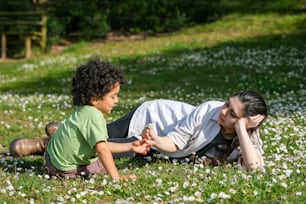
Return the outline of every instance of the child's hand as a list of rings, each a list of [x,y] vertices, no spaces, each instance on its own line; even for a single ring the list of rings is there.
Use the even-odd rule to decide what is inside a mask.
[[[132,174],[128,175],[121,175],[119,179],[121,181],[125,181],[126,182],[133,179],[137,179],[137,176],[135,174]]]
[[[144,140],[136,140],[138,141],[134,141],[132,144],[132,151],[137,152],[135,153],[143,154],[143,155],[147,154],[150,150],[151,145],[149,144]]]

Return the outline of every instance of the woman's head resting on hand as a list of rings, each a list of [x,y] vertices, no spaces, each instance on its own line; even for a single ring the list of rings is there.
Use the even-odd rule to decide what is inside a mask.
[[[234,132],[235,123],[241,118],[244,117],[249,117],[253,116],[260,115],[264,116],[262,120],[259,124],[255,129],[259,127],[267,116],[268,115],[267,106],[262,96],[258,93],[254,91],[243,91],[236,93],[229,98],[222,107],[220,111],[220,116],[219,114],[218,122],[226,131],[227,132]]]

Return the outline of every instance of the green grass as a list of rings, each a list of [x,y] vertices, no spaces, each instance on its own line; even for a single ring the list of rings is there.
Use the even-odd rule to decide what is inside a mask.
[[[84,42],[73,44],[61,53],[38,56],[31,59],[0,63],[0,150],[5,153],[0,156],[0,203],[116,203],[155,203],[303,203],[306,198],[305,187],[305,143],[305,110],[306,24],[306,14],[279,14],[275,13],[253,14],[237,14],[227,15],[215,22],[184,29],[175,33],[146,38],[142,40],[126,40],[119,42],[88,43]],[[234,92],[244,89],[254,89],[259,91],[266,97],[271,115],[263,126],[262,137],[264,144],[266,167],[264,171],[250,172],[230,166],[218,167],[206,167],[200,164],[173,164],[163,159],[153,158],[149,161],[137,158],[117,160],[117,165],[121,174],[134,173],[138,176],[137,180],[126,183],[122,182],[113,183],[108,176],[98,176],[88,180],[80,178],[71,180],[49,179],[43,167],[43,159],[39,156],[31,156],[20,158],[14,158],[5,154],[11,141],[17,137],[38,137],[44,135],[44,126],[49,121],[62,121],[72,110],[70,91],[70,79],[76,66],[86,61],[94,55],[115,63],[124,71],[128,83],[122,87],[119,106],[107,117],[107,121],[113,121],[146,100],[161,98],[165,98],[183,101],[196,105],[211,99],[224,100]]]

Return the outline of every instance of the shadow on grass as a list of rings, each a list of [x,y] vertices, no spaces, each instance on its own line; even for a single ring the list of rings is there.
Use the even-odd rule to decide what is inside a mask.
[[[138,72],[125,71],[127,78],[133,78],[133,83],[126,85],[128,91],[137,93],[138,95],[147,93],[145,92],[159,90],[162,86],[165,89],[172,89],[185,82],[191,82],[198,85],[200,87],[208,87],[215,84],[216,78],[213,78],[211,82],[202,78],[197,75],[197,71],[215,76],[228,76],[230,77],[233,71],[222,66],[220,69],[212,69],[208,67],[201,67],[201,70],[196,70],[193,74],[193,70],[188,70],[184,72],[181,70],[164,70],[162,74],[156,75],[152,80],[152,76],[147,72],[151,69],[155,69],[158,65],[154,64],[139,64],[138,59],[118,59],[118,63],[134,65],[138,69]],[[160,58],[169,58],[174,55],[184,53],[188,54],[197,51],[212,51],[227,46],[249,48],[261,48],[268,49],[273,47],[277,48],[281,45],[293,46],[297,48],[305,49],[306,37],[306,19],[303,19],[295,24],[297,30],[293,33],[278,35],[272,35],[243,39],[233,42],[232,41],[221,43],[215,46],[207,48],[204,44],[202,49],[192,50],[185,48],[175,48],[165,51],[157,56]],[[33,78],[26,81],[22,81],[2,84],[0,88],[0,92],[24,95],[41,94],[65,94],[70,93],[71,81],[64,79],[71,78],[73,70],[63,70],[39,77]],[[232,87],[236,87],[238,82],[233,81],[231,85]],[[151,56],[145,56],[146,58]],[[222,87],[225,89],[228,87]]]
[[[114,160],[116,161],[116,166],[119,170],[121,169],[125,169],[126,167],[133,168],[133,169],[136,168],[140,168],[146,165],[147,162],[148,161],[143,158],[139,157],[134,157],[136,158],[123,158]]]
[[[7,152],[4,152],[0,153],[0,167],[4,172],[15,173],[33,173],[36,175],[43,175],[48,173],[47,170],[44,165],[44,159],[42,155],[33,155],[22,157],[14,157],[7,153]],[[120,170],[121,169],[125,169],[126,167],[133,168],[140,168],[146,165],[147,161],[141,156],[137,157],[131,158],[125,158],[117,159],[115,160],[117,168]]]
[[[0,153],[1,162],[0,163],[0,167],[3,171],[11,173],[33,173],[36,175],[41,175],[47,172],[44,166],[44,161],[42,156],[36,155],[24,157],[13,157],[6,152],[1,152],[3,153]]]
[[[29,80],[25,81],[18,81],[18,83],[15,82],[11,83],[4,84],[0,89],[1,92],[6,92],[14,94],[19,94],[24,96],[31,95],[35,93],[48,94],[58,94],[69,93],[71,85],[71,81],[66,81],[62,79],[70,78],[73,74],[73,71],[69,70],[65,70],[52,74],[51,76],[50,74],[46,75],[46,76],[33,78]]]

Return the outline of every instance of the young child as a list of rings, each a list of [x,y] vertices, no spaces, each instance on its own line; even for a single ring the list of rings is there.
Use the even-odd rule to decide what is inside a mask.
[[[71,115],[67,117],[52,137],[48,143],[47,150],[44,155],[47,168],[51,176],[57,176],[73,178],[79,175],[87,177],[96,174],[102,174],[109,173],[112,179],[127,180],[137,178],[134,174],[120,176],[114,162],[112,153],[117,153],[129,151],[133,151],[141,154],[145,154],[150,150],[150,146],[144,140],[126,143],[117,143],[107,142],[108,135],[106,126],[106,122],[103,114],[108,114],[118,102],[118,96],[120,89],[120,84],[124,83],[123,74],[111,64],[95,59],[90,61],[86,64],[79,67],[76,71],[72,81],[72,88],[73,102],[75,109]]]

